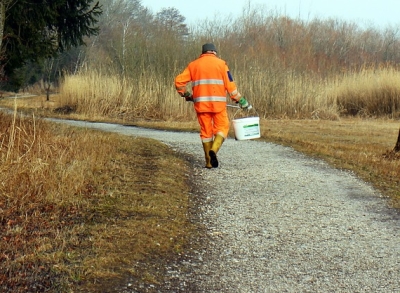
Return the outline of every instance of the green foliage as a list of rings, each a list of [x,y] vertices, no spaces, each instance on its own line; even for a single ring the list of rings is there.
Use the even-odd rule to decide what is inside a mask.
[[[20,78],[16,76],[16,69],[20,68],[29,61],[37,62],[43,59],[54,57],[59,53],[74,47],[79,46],[84,44],[84,37],[88,36],[92,36],[98,33],[98,27],[96,27],[97,18],[102,12],[100,5],[97,3],[93,4],[93,0],[35,0],[31,1],[23,0],[17,1],[7,10],[2,48],[4,55],[0,64],[9,83],[12,88],[18,88],[22,85]]]

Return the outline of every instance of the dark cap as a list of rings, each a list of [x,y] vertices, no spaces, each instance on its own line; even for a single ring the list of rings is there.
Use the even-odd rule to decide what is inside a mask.
[[[202,53],[204,53],[208,51],[213,51],[217,52],[215,45],[211,43],[207,43],[203,45],[202,48]]]

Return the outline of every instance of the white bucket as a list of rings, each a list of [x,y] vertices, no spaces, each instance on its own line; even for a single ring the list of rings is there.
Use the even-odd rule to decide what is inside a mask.
[[[247,117],[245,118],[239,118],[232,120],[235,135],[235,139],[238,140],[245,140],[249,139],[260,138],[260,128],[259,117]]]

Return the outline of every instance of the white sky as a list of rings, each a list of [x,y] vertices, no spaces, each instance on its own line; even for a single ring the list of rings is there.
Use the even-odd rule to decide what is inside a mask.
[[[252,9],[262,9],[267,12],[271,11],[280,15],[284,15],[294,18],[300,18],[305,20],[333,18],[341,20],[356,22],[361,26],[371,26],[377,28],[385,28],[389,26],[395,27],[400,27],[400,0],[203,0],[199,1],[171,0],[141,0],[142,5],[152,10],[153,13],[157,13],[163,8],[175,7],[186,19],[187,24],[191,24],[198,20],[222,18],[222,20],[229,16],[237,17],[241,15],[244,9],[250,7]]]

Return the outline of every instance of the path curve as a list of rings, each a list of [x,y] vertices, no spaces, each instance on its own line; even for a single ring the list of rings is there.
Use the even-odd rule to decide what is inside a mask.
[[[195,188],[203,197],[197,218],[206,226],[208,240],[207,247],[199,251],[192,251],[184,262],[168,268],[167,280],[158,287],[124,288],[117,292],[225,292],[229,293],[284,292],[400,292],[400,216],[396,210],[388,208],[387,201],[373,188],[350,173],[331,168],[325,162],[307,157],[289,148],[259,141],[237,141],[228,138],[219,153],[220,168],[208,170],[203,168],[203,153],[198,134],[154,130],[103,123],[92,123],[63,120],[62,122],[77,126],[115,132],[125,135],[150,138],[162,141],[177,151],[192,155],[195,159],[193,166]]]

